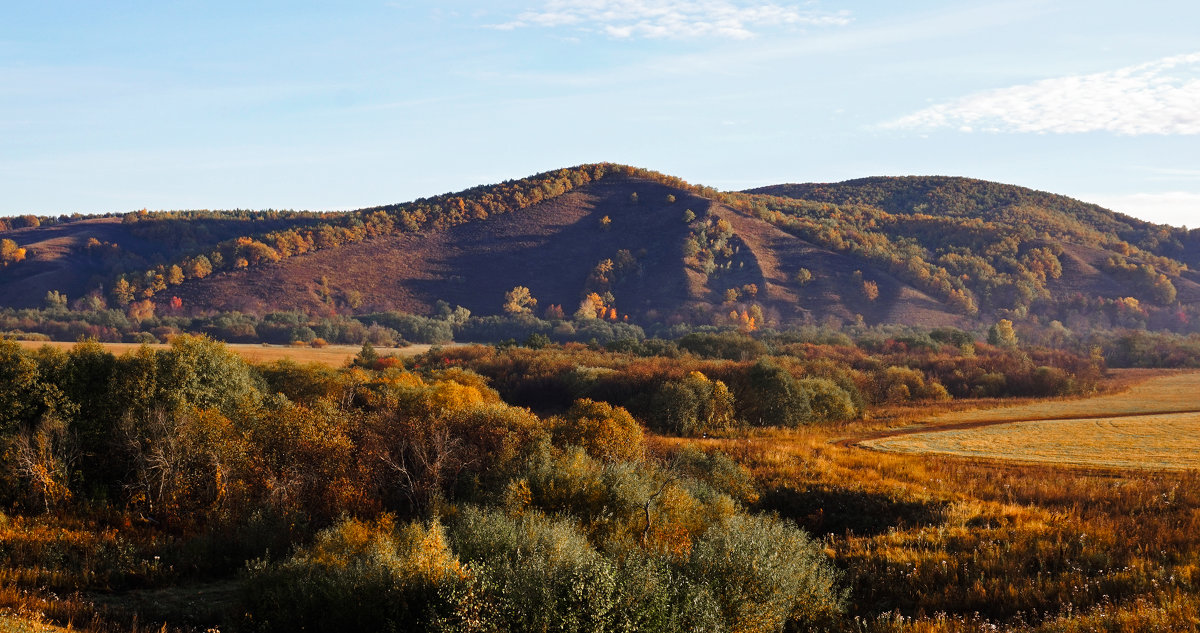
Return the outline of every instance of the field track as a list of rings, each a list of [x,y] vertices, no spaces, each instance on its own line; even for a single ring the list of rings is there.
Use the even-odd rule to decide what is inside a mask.
[[[980,459],[1069,465],[1111,469],[1187,470],[1200,469],[1200,372],[1153,377],[1121,393],[1080,400],[1046,401],[1002,408],[956,412],[935,417],[922,427],[891,430],[865,438],[846,439],[838,443],[889,452],[917,454],[941,454]]]
[[[331,345],[320,348],[255,344],[226,344],[229,348],[248,362],[255,363],[264,363],[288,358],[298,363],[309,363],[314,362],[336,367],[342,367],[361,350],[361,346]],[[432,346],[427,344],[416,344],[401,348],[376,348],[380,355],[414,356],[428,351]],[[46,345],[68,351],[75,343],[63,342],[19,341],[22,347],[32,350]],[[101,343],[104,347],[114,354],[119,355],[138,349],[142,344],[126,343]],[[154,349],[165,349],[170,346],[163,344],[149,345]]]

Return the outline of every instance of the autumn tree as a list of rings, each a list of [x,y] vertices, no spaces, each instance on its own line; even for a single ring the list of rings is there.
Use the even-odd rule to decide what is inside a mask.
[[[682,380],[667,381],[661,385],[652,398],[650,409],[653,423],[660,430],[681,435],[692,436],[728,429],[734,424],[734,397],[721,380],[711,380],[701,372],[694,371]]]
[[[188,277],[196,279],[201,279],[212,273],[213,267],[209,259],[203,255],[198,255],[187,262],[185,271]]]
[[[505,301],[502,307],[506,313],[513,315],[519,315],[532,314],[533,310],[537,304],[537,299],[533,297],[529,289],[524,286],[516,286],[505,294]]]
[[[47,292],[43,300],[44,307],[48,310],[53,311],[62,311],[66,310],[68,301],[66,295],[56,290],[52,290]]]
[[[579,399],[562,417],[556,420],[553,426],[554,438],[557,443],[578,446],[594,457],[608,461],[636,461],[642,458],[644,439],[641,427],[624,408],[612,406],[604,402],[599,402],[588,399]]]
[[[167,285],[180,285],[184,280],[184,271],[177,265],[171,265],[167,270],[165,277]]]
[[[607,309],[603,297],[592,291],[582,300],[579,307],[574,314],[575,319],[579,320],[603,318],[607,314]]]
[[[1017,337],[1011,321],[1007,319],[1002,319],[988,329],[988,343],[994,345],[1004,347],[1014,347],[1017,343]]]
[[[123,276],[117,280],[112,289],[111,294],[117,305],[124,307],[129,305],[133,300],[135,296],[135,289],[131,283]]]
[[[870,301],[875,301],[879,296],[879,289],[877,283],[871,280],[864,280],[862,283],[862,289],[865,297]]]
[[[0,240],[0,267],[5,267],[11,264],[20,262],[24,260],[26,256],[26,249],[19,247],[15,241],[6,238]]]

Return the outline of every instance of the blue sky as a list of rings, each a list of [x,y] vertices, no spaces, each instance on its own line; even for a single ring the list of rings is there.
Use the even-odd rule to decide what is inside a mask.
[[[785,182],[834,181],[873,175],[944,174],[996,180],[1074,196],[1155,221],[1200,227],[1200,4],[1192,1],[963,1],[577,0],[448,1],[440,2],[31,2],[6,5],[0,32],[0,214],[127,211],[132,209],[243,208],[342,209],[397,202],[586,162],[613,161],[654,169],[725,190]]]

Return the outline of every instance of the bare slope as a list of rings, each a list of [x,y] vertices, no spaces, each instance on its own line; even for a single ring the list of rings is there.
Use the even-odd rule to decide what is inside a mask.
[[[345,304],[353,292],[362,295],[361,311],[391,309],[419,313],[428,312],[438,298],[485,315],[499,312],[506,292],[517,285],[529,287],[542,308],[558,303],[569,313],[577,307],[590,272],[599,263],[625,248],[636,257],[642,271],[620,287],[618,307],[625,311],[642,311],[647,306],[678,305],[690,300],[679,252],[687,229],[681,219],[684,208],[708,204],[704,199],[648,181],[612,177],[518,212],[449,228],[371,240],[286,259],[276,263],[188,282],[176,289],[187,307],[206,309],[272,310],[281,309],[324,310],[330,305],[322,296],[322,279],[332,290],[334,304]],[[669,193],[677,196],[675,203],[667,203]],[[631,193],[639,193],[637,202],[631,201]]]

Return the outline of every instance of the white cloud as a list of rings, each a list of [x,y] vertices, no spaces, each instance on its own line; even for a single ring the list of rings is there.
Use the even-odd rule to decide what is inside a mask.
[[[1153,62],[1106,72],[1048,79],[1027,84],[973,94],[950,102],[933,106],[884,124],[882,128],[899,129],[951,128],[966,131],[1044,133],[1075,133],[1103,131],[1124,135],[1181,135],[1200,134],[1200,52],[1161,59]]]
[[[706,0],[697,2],[681,0],[547,0],[540,9],[523,12],[512,21],[493,26],[498,29],[509,30],[526,27],[567,27],[603,33],[613,38],[624,39],[636,37],[681,39],[711,36],[746,40],[755,36],[756,30],[784,26],[824,26],[848,24],[850,20],[846,12],[824,12],[802,9],[795,5],[782,5],[771,2],[749,2],[733,0]]]
[[[1177,192],[1124,194],[1116,195],[1084,195],[1079,198],[1094,203],[1106,208],[1152,222],[1192,228],[1200,227],[1200,193],[1176,191]]]

